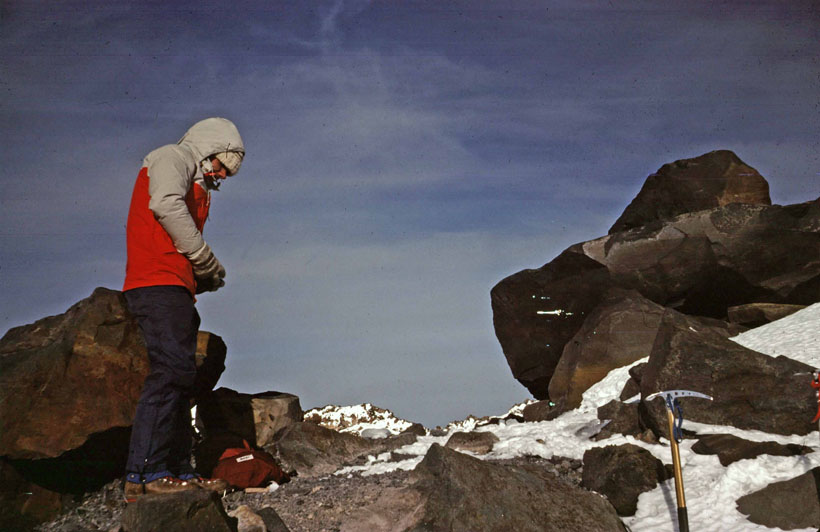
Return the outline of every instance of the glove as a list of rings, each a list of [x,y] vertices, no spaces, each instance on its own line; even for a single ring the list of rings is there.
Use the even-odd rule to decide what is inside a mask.
[[[224,268],[216,258],[211,249],[206,243],[189,257],[197,284],[196,293],[199,294],[208,291],[215,291],[225,285],[224,278],[226,273]]]

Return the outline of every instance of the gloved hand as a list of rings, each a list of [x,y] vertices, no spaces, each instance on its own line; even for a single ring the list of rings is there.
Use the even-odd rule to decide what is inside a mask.
[[[197,251],[189,257],[197,284],[196,293],[199,294],[208,291],[215,291],[225,285],[224,278],[226,273],[224,268],[216,258],[211,249],[206,243]]]

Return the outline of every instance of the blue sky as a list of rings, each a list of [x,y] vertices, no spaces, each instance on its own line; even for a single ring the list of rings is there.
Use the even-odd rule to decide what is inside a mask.
[[[493,332],[489,292],[496,282],[520,269],[540,267],[571,244],[604,235],[650,174],[666,162],[729,148],[768,179],[774,203],[795,203],[817,198],[820,178],[820,11],[813,2],[600,2],[578,1],[520,2],[13,2],[0,6],[0,126],[3,130],[0,211],[0,331],[63,311],[98,286],[120,288],[125,264],[124,227],[131,189],[143,156],[159,145],[175,142],[194,121],[210,116],[224,116],[236,122],[248,150],[241,172],[215,194],[205,236],[228,271],[226,288],[198,299],[204,328],[222,336],[228,344],[228,367],[219,384],[247,392],[275,390],[297,393],[304,407],[371,402],[431,427],[471,414],[497,414],[529,395],[512,377]]]

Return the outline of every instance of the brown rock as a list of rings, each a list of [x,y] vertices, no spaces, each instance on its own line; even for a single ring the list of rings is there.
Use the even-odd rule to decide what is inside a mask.
[[[806,415],[806,406],[816,402],[814,391],[806,383],[806,374],[813,370],[808,365],[783,357],[773,358],[748,349],[728,339],[732,334],[729,324],[715,320],[699,319],[668,310],[663,317],[652,353],[640,376],[641,393],[643,398],[655,392],[673,389],[693,390],[714,397],[714,401],[692,398],[681,399],[685,418],[703,423],[734,426],[742,429],[757,430],[775,434],[792,434],[805,435],[815,429]],[[666,410],[662,400],[656,399],[650,402],[642,401],[640,408],[642,421],[657,435],[666,436],[668,431]]]
[[[303,413],[297,396],[291,394],[272,391],[253,394],[245,394],[222,387],[200,398],[197,410],[198,421],[206,434],[228,432],[236,434],[259,448],[273,444],[284,431],[295,423],[302,421]]]
[[[598,420],[610,422],[595,436],[595,440],[602,440],[616,434],[620,434],[636,436],[643,433],[645,429],[640,423],[638,408],[638,403],[627,404],[616,400],[614,400],[598,408],[597,413]]]
[[[366,532],[425,530],[462,532],[484,530],[513,530],[520,532],[551,530],[624,531],[624,526],[613,509],[603,498],[565,483],[541,466],[520,466],[493,464],[434,444],[412,474],[413,484],[407,488],[387,488],[375,503],[361,509],[356,520],[345,523],[343,530],[350,532]]]
[[[567,410],[581,406],[583,392],[606,376],[611,370],[628,365],[650,354],[664,308],[644,298],[634,291],[611,289],[593,311],[589,313],[581,328],[566,345],[549,384],[549,396],[554,402],[564,403]]]
[[[496,435],[491,432],[457,432],[452,434],[446,443],[444,447],[460,451],[466,451],[478,454],[486,454],[490,452],[499,439]]]
[[[766,303],[750,303],[748,304],[735,306],[727,308],[728,321],[752,328],[760,326],[785,317],[804,308],[806,305],[797,305]]]
[[[637,509],[637,502],[640,494],[655,488],[659,483],[674,476],[665,467],[662,462],[653,456],[649,451],[632,444],[591,448],[584,453],[583,464],[582,486],[605,495],[615,508],[619,515],[626,516],[634,515]]]
[[[698,442],[691,448],[695,453],[707,455],[718,455],[721,464],[725,467],[736,461],[755,458],[760,455],[765,454],[777,456],[795,456],[812,452],[811,448],[795,444],[780,444],[774,441],[758,442],[749,441],[730,434],[710,434],[699,437]]]
[[[754,302],[808,305],[820,300],[820,200],[797,205],[779,206],[732,204],[710,210],[684,214],[672,219],[572,246],[553,261],[537,270],[525,270],[502,280],[491,292],[495,331],[513,375],[538,399],[551,399],[548,387],[568,342],[579,332],[586,318],[603,300],[612,286],[635,290],[653,303],[689,314],[725,319],[728,308]]]
[[[610,229],[610,234],[642,226],[657,220],[668,220],[680,214],[699,211],[736,203],[771,205],[768,183],[755,169],[747,165],[729,150],[718,150],[690,159],[679,160],[661,167],[658,171],[647,178],[640,192]]]
[[[820,468],[814,468],[804,474],[789,480],[771,484],[763,489],[740,498],[737,502],[738,511],[748,516],[749,521],[771,528],[780,528],[786,530],[813,528],[820,528],[820,489]]]
[[[208,490],[193,490],[167,494],[158,494],[144,495],[135,502],[127,505],[123,515],[122,526],[124,532],[142,532],[165,531],[194,532],[208,531],[217,532],[237,532],[237,519],[227,516],[218,493]]]
[[[0,455],[13,459],[33,459],[54,458],[83,446],[91,436],[131,425],[144,379],[149,370],[147,355],[141,333],[135,320],[127,311],[121,292],[97,287],[90,297],[77,303],[62,315],[44,318],[32,324],[10,329],[0,341]],[[200,388],[217,379],[224,365],[225,351],[215,347],[198,356],[199,365],[207,368],[207,375],[198,371],[197,377]],[[207,345],[221,343],[217,336],[204,333],[210,340]]]

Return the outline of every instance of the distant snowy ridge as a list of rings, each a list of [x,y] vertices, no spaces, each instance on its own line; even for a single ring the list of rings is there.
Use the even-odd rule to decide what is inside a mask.
[[[450,422],[445,428],[446,432],[450,433],[457,432],[468,432],[473,431],[476,427],[485,425],[496,424],[500,421],[512,418],[516,418],[523,417],[523,411],[526,406],[535,402],[533,399],[528,399],[511,407],[506,414],[499,416],[486,416],[479,418],[471,415],[463,420]]]
[[[356,405],[348,406],[329,405],[309,410],[304,414],[304,420],[315,423],[327,428],[341,432],[360,435],[365,429],[385,429],[394,434],[398,434],[411,427],[413,423],[399,418],[390,411],[373,405],[369,403],[364,403]]]

